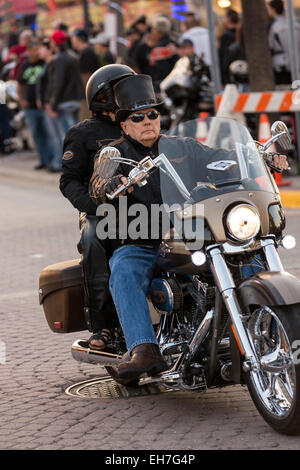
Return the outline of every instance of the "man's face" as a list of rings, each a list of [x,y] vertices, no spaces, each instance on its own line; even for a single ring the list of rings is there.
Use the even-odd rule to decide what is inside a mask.
[[[56,53],[58,51],[58,47],[55,41],[51,40],[50,43],[50,48],[53,53]]]
[[[48,48],[45,45],[41,44],[38,49],[38,55],[40,59],[45,60],[48,56],[50,52]]]
[[[184,57],[185,56],[190,57],[194,55],[195,53],[194,47],[189,45],[182,45],[182,46],[178,48],[178,50],[180,57]]]
[[[269,5],[267,5],[267,10],[269,17],[274,18],[276,17],[276,11]]]
[[[96,43],[94,44],[94,48],[96,52],[97,53],[101,53],[105,52],[106,48],[100,43]]]
[[[157,139],[160,133],[160,116],[155,108],[149,108],[130,114],[125,122],[121,122],[121,126],[126,135],[128,135],[132,138],[140,143],[145,146],[152,146]],[[144,119],[139,122],[135,122],[131,119],[134,119],[136,115],[144,115]],[[150,118],[156,116],[157,116],[155,120]],[[152,111],[148,116],[147,114]]]
[[[35,62],[39,60],[39,45],[29,46],[27,53],[28,52],[29,59],[31,62]]]
[[[78,50],[79,45],[79,41],[77,37],[75,36],[71,36],[71,41],[72,47],[76,50]]]

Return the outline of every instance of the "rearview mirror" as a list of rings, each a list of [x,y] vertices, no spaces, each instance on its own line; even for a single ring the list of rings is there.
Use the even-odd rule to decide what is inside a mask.
[[[115,173],[119,165],[119,162],[114,160],[115,157],[116,159],[121,156],[119,150],[114,147],[112,147],[108,146],[101,150],[99,157],[99,176],[106,179],[111,178]]]
[[[291,148],[292,144],[292,141],[287,127],[284,122],[280,121],[276,121],[272,124],[271,129],[271,131],[272,137],[276,137],[278,134],[282,134],[278,137],[277,141],[283,149],[287,150]]]

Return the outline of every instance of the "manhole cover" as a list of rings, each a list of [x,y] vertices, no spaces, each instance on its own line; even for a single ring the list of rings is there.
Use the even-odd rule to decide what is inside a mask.
[[[150,395],[173,391],[172,389],[166,389],[163,385],[153,384],[144,385],[140,387],[126,387],[118,383],[109,376],[105,376],[95,380],[87,381],[72,385],[65,390],[65,394],[69,395],[84,398],[126,398]]]

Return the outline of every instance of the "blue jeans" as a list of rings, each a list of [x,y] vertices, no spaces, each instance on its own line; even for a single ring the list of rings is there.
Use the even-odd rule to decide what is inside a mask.
[[[68,129],[76,123],[78,122],[78,111],[63,111],[59,110],[58,117],[53,118],[46,114],[45,118],[47,124],[48,132],[51,136],[51,139],[53,147],[53,156],[51,162],[51,166],[56,169],[60,169],[62,165],[62,160],[63,146],[65,135]]]
[[[153,329],[151,317],[146,297],[156,264],[158,250],[145,248],[137,246],[127,245],[115,250],[109,262],[111,272],[109,286],[116,308],[120,323],[122,327],[128,352],[138,345],[146,343],[152,343],[157,344],[157,340]]]
[[[62,129],[63,129],[64,133],[66,133],[68,129],[78,122],[78,120],[79,108],[75,110],[59,110],[59,114],[58,119]]]
[[[26,121],[34,142],[35,147],[39,155],[40,160],[41,164],[45,165],[49,165],[53,158],[54,152],[51,140],[48,133],[47,125],[44,111],[39,109],[28,109],[28,108],[23,111],[25,111]]]
[[[51,161],[51,166],[56,169],[60,169],[62,160],[63,142],[65,134],[64,130],[60,124],[58,118],[53,118],[49,116],[49,115],[45,113],[45,117],[49,134],[51,138],[53,146],[53,157]]]

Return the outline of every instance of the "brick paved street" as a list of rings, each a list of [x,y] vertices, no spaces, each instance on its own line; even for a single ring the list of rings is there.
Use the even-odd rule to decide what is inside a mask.
[[[38,279],[40,270],[47,265],[70,258],[77,258],[78,224],[76,212],[59,193],[55,184],[57,175],[47,175],[35,180],[1,176],[0,195],[0,252],[1,266],[0,289],[0,339],[6,346],[6,362],[0,365],[0,449],[114,449],[182,449],[186,450],[205,449],[299,449],[299,437],[282,436],[272,431],[258,414],[248,395],[247,389],[239,386],[211,390],[203,394],[176,392],[126,399],[87,399],[67,396],[64,391],[69,385],[106,374],[104,369],[78,363],[72,359],[70,349],[72,342],[79,336],[86,337],[88,333],[61,335],[52,333],[48,327],[41,308],[38,303]],[[286,270],[300,277],[299,247],[293,251],[284,253],[283,259]],[[286,232],[295,234],[300,247],[300,210],[288,211],[290,229]]]

